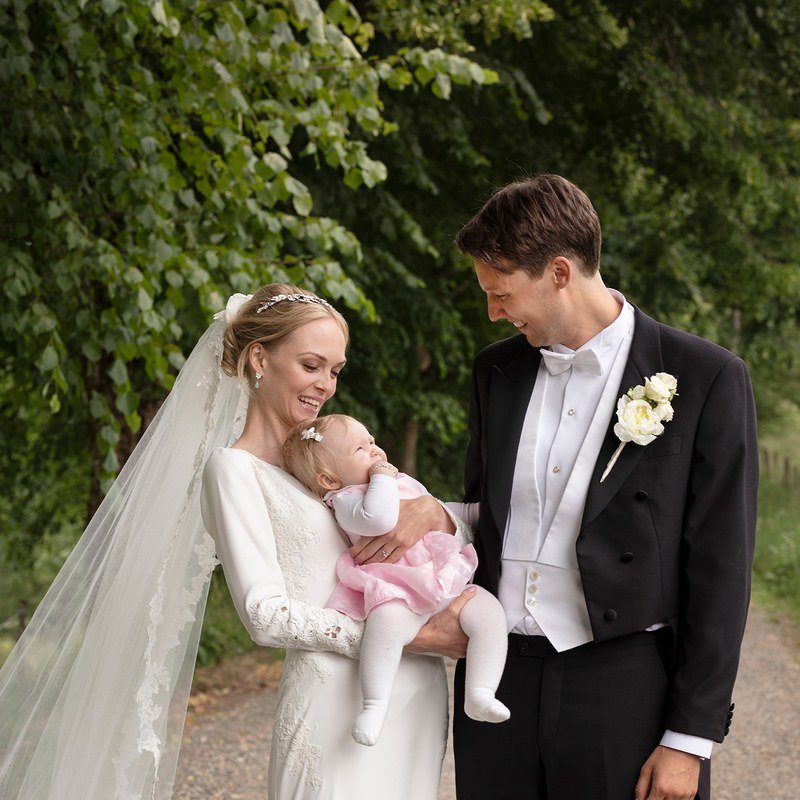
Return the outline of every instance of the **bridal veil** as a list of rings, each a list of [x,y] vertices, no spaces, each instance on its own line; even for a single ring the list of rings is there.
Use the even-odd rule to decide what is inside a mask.
[[[0,672],[0,797],[21,800],[163,800],[170,797],[211,572],[216,564],[214,544],[201,522],[199,504],[200,482],[206,459],[216,447],[229,445],[242,426],[248,397],[239,382],[221,372],[220,361],[228,315],[233,315],[247,296],[234,295],[199,341],[180,372],[172,390],[65,563]]]

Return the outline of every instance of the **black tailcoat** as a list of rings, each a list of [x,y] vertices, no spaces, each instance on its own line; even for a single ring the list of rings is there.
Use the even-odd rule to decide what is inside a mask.
[[[721,742],[725,731],[749,599],[756,512],[758,465],[754,402],[747,369],[741,359],[715,344],[659,323],[636,309],[633,341],[618,396],[657,372],[673,374],[679,381],[673,420],[665,424],[665,432],[647,447],[628,442],[609,476],[600,484],[600,477],[619,441],[613,432],[614,414],[594,469],[576,547],[580,574],[595,641],[612,639],[666,620],[674,631],[675,646],[665,728]],[[522,335],[490,345],[479,354],[474,365],[470,414],[470,440],[466,468],[466,500],[481,502],[476,542],[480,563],[475,581],[497,594],[501,565],[500,558],[521,429],[542,356]]]

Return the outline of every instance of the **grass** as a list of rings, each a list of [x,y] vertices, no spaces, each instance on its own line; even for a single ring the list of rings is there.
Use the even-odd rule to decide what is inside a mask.
[[[795,466],[800,466],[800,413],[800,407],[788,403],[781,408],[778,416],[759,426],[759,443],[763,447],[795,462]]]
[[[770,475],[762,466],[762,474],[759,493],[759,511],[753,580],[754,596],[763,606],[787,616],[796,626],[800,627],[800,486],[795,480],[792,485],[783,485],[783,471]],[[787,459],[795,471],[800,467],[800,407],[788,401],[775,418],[760,426],[759,444],[762,449],[779,458],[781,464]]]
[[[220,566],[213,573],[198,651],[198,664],[202,666],[214,664],[232,655],[248,652],[256,647],[240,620],[231,599]]]
[[[782,486],[770,480],[762,480],[759,493],[759,511],[753,579],[755,597],[762,604],[775,611],[786,613],[796,625],[800,626],[800,491]]]

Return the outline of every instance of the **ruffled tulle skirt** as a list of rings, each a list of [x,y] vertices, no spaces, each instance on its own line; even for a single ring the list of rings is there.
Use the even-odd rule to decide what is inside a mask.
[[[433,614],[448,601],[458,596],[470,582],[477,566],[477,555],[472,545],[461,546],[453,535],[432,530],[404,554],[398,562],[393,564],[382,562],[357,565],[348,551],[342,553],[337,562],[338,584],[326,606],[339,610],[354,619],[363,620],[374,607],[391,600],[400,600],[417,614]]]

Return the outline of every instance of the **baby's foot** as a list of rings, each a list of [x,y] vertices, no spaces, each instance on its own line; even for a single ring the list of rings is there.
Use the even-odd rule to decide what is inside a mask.
[[[493,690],[482,688],[477,688],[469,691],[465,699],[465,712],[471,719],[483,722],[498,723],[509,719],[510,711],[503,703],[496,699]]]
[[[364,708],[354,722],[351,733],[354,740],[358,743],[367,746],[372,746],[376,744],[380,735],[385,719],[388,707],[384,704],[376,704],[365,702]]]

